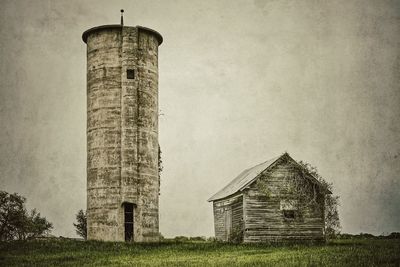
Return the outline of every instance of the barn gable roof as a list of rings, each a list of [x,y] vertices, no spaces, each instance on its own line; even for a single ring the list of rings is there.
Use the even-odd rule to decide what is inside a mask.
[[[284,154],[278,157],[273,158],[255,166],[245,170],[242,172],[226,186],[219,191],[208,199],[209,202],[224,198],[236,193],[237,192],[242,190],[250,184],[265,170],[270,167],[274,165],[277,160],[284,156],[288,156],[291,160],[298,164],[297,162],[288,155],[288,153],[284,153]],[[310,175],[312,180],[320,186],[322,186],[320,182],[314,177]],[[328,193],[332,193],[329,190]]]

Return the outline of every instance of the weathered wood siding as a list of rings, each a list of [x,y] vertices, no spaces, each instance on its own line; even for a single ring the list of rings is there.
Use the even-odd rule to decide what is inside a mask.
[[[243,197],[240,195],[236,195],[229,198],[222,200],[214,201],[213,205],[214,213],[214,219],[215,235],[218,240],[223,241],[229,241],[233,234],[243,233],[243,226],[244,228],[243,219]]]
[[[261,177],[266,177],[268,192],[270,192],[267,196],[254,181],[243,193],[244,203],[244,242],[265,242],[288,241],[324,241],[324,195],[317,188],[316,199],[317,204],[305,206],[301,210],[301,217],[294,219],[289,219],[285,218],[280,206],[283,199],[297,199],[298,194],[291,193],[288,189],[291,180],[298,170],[295,162],[282,158],[270,171],[261,173]],[[306,183],[312,183],[308,180],[304,179]],[[313,192],[308,193],[313,194]]]

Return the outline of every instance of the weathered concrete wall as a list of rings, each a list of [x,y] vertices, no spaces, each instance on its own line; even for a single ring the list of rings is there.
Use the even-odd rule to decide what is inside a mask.
[[[124,224],[123,203],[128,202],[134,204],[134,241],[157,241],[159,229],[158,202],[159,185],[158,176],[158,46],[160,42],[160,36],[140,27],[118,27],[114,25],[84,33],[84,40],[87,44],[87,114],[88,118],[87,131],[87,199],[88,221],[88,239],[119,241],[124,241]],[[134,71],[135,79],[127,79],[127,69]]]

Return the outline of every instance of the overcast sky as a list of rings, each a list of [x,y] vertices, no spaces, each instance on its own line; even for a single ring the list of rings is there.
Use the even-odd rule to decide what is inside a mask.
[[[206,200],[244,169],[277,156],[286,151],[296,160],[304,160],[318,167],[322,176],[334,184],[334,191],[341,199],[340,214],[344,233],[370,232],[376,234],[400,230],[400,19],[400,1],[277,1],[204,1],[88,1],[68,0],[50,1],[0,0],[0,189],[21,194],[27,198],[29,207],[35,207],[54,224],[54,235],[75,236],[73,224],[77,210],[86,207],[86,47],[81,38],[82,31],[94,26],[119,23],[119,9],[125,9],[125,25],[141,25],[155,29],[163,35],[164,41],[159,50],[159,100],[161,112],[159,135],[164,167],[161,180],[160,213],[160,230],[164,236],[187,235],[213,236],[212,206]]]

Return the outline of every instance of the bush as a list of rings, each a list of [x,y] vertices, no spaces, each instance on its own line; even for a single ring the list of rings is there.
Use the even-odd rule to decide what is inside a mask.
[[[76,233],[80,236],[86,240],[87,238],[87,214],[81,208],[76,215],[77,224],[73,223],[73,224],[76,229]]]
[[[159,241],[165,241],[166,240],[164,236],[163,236],[161,232],[159,232]]]
[[[172,240],[179,242],[184,242],[189,240],[189,238],[185,236],[177,236]]]
[[[189,240],[192,241],[206,241],[206,237],[202,236],[198,236],[196,237],[190,237]]]
[[[243,231],[242,227],[238,226],[233,228],[231,233],[230,234],[229,238],[229,242],[234,243],[241,243],[243,240]]]
[[[387,238],[392,239],[400,239],[400,232],[393,232],[387,236],[389,237]]]
[[[45,217],[41,217],[39,213],[34,208],[29,214],[26,209],[25,204],[26,199],[16,193],[10,194],[4,191],[0,191],[0,240],[22,240],[35,238],[50,233],[51,229],[53,228],[52,223],[48,222]]]
[[[207,240],[209,242],[217,242],[217,241],[216,237],[208,237]]]

